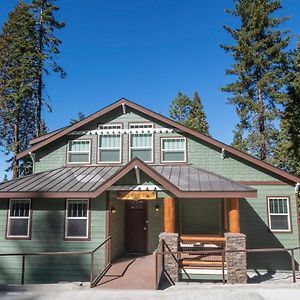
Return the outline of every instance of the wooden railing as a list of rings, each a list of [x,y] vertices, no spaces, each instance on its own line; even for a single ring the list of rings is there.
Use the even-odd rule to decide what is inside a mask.
[[[37,252],[15,253],[0,253],[0,257],[22,257],[21,270],[21,284],[24,285],[25,283],[25,276],[26,272],[25,268],[26,264],[26,257],[33,256],[63,256],[86,255],[90,255],[90,287],[94,287],[105,274],[111,265],[111,260],[110,256],[111,250],[111,236],[110,236],[102,243],[98,247],[91,251],[69,251],[63,252],[65,251],[59,252]],[[102,251],[106,254],[100,259],[106,258],[104,264],[104,265],[101,269],[95,270],[96,263],[97,259],[95,257],[98,252]],[[98,265],[101,266],[101,263]]]
[[[233,250],[224,250],[226,249],[219,250],[193,251],[190,253],[193,255],[210,255],[218,253],[222,258],[222,272],[223,276],[222,280],[225,285],[225,281],[226,283],[225,276],[225,257],[226,253],[282,253],[286,253],[290,254],[291,265],[292,277],[293,283],[296,283],[296,270],[295,251],[299,251],[300,247],[296,247],[292,248],[271,248],[255,249]],[[171,251],[169,247],[165,243],[164,251],[155,253],[158,255],[166,256],[164,255],[171,255],[178,264],[180,268],[180,260],[175,257],[180,257],[188,252],[184,251]],[[167,278],[171,279],[169,277],[166,271],[164,267],[163,269],[166,274]],[[184,274],[186,272],[187,278],[191,278],[183,268]],[[171,280],[169,280],[172,285],[176,284]]]

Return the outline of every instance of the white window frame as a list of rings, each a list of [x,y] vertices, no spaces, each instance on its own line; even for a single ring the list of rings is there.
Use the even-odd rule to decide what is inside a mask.
[[[67,164],[75,164],[73,165],[80,164],[90,164],[91,162],[91,140],[89,139],[76,139],[74,140],[68,140],[67,143]],[[72,142],[89,142],[89,150],[87,151],[70,151],[69,148],[69,143]],[[84,153],[84,154],[88,153],[89,157],[89,158],[88,162],[70,162],[70,154],[72,154],[73,153]]]
[[[164,163],[177,163],[186,162],[187,160],[187,141],[185,137],[162,137],[161,140],[161,146],[160,144],[161,150],[161,162]],[[164,152],[177,152],[182,150],[177,150],[163,149],[163,145],[164,145],[163,141],[166,140],[177,140],[179,139],[183,139],[184,141],[184,149],[183,147],[184,155],[184,160],[180,161],[178,161],[164,160]]]
[[[98,134],[98,143],[97,147],[98,151],[97,159],[97,163],[102,164],[110,163],[114,163],[118,164],[122,162],[122,153],[123,149],[122,144],[122,134],[120,133],[115,133],[120,135],[120,143],[119,148],[103,148],[99,146],[101,137],[104,136],[106,136],[106,134]],[[101,161],[100,158],[100,153],[101,149],[108,150],[114,150],[119,149],[119,160],[117,161]],[[98,126],[98,128],[103,130],[108,129],[112,130],[111,129],[110,127],[118,127],[120,128],[115,128],[116,130],[117,131],[122,129],[122,124],[120,123],[112,123],[110,124],[102,124]]]
[[[267,197],[268,213],[268,217],[269,227],[272,232],[291,232],[291,224],[290,205],[290,198],[287,196],[269,196]],[[270,200],[273,199],[283,199],[287,201],[287,213],[271,213],[270,206]],[[274,215],[283,215],[287,216],[288,220],[288,229],[272,229],[271,216]]]
[[[81,199],[69,198],[71,199],[66,199],[65,219],[65,231],[64,238],[67,240],[87,240],[89,239],[90,221],[90,199]],[[68,231],[68,220],[71,219],[82,219],[88,220],[86,222],[86,236],[69,236],[67,235]],[[87,201],[87,216],[85,217],[68,217],[68,205],[69,201]]]
[[[139,132],[140,133],[131,132],[136,128],[131,128],[131,126],[142,126],[147,125],[145,126],[150,126],[152,127],[145,127],[145,131],[149,128],[151,129],[152,138],[151,139],[151,160],[149,161],[144,161],[147,163],[153,163],[154,161],[154,130],[153,132],[154,125],[153,123],[140,122],[135,123],[129,123],[128,126],[130,130],[129,139],[129,160],[133,159],[132,158],[132,153],[131,155],[132,149],[148,149],[150,148],[140,147],[132,147],[131,142],[132,134],[143,134]],[[145,133],[147,133],[146,131]]]
[[[25,199],[10,199],[9,202],[9,206],[7,220],[7,229],[6,236],[7,238],[18,239],[29,239],[31,235],[31,231],[30,233],[31,228],[32,216],[31,199],[27,198],[23,198]],[[9,235],[10,229],[10,220],[13,219],[28,219],[27,231],[27,235]],[[12,204],[15,200],[16,202],[21,201],[29,201],[29,208],[28,217],[14,217],[10,216],[10,215]]]

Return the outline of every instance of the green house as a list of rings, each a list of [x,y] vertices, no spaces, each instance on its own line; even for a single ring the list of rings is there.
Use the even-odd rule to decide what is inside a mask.
[[[121,99],[75,124],[52,132],[31,141],[31,147],[18,155],[18,159],[31,158],[33,162],[33,174],[0,184],[0,244],[1,254],[76,252],[90,252],[111,236],[110,247],[106,245],[95,252],[94,263],[96,269],[104,268],[108,260],[132,253],[142,255],[154,253],[157,249],[161,232],[176,234],[177,250],[209,249],[226,247],[226,233],[239,234],[245,237],[247,249],[290,248],[299,247],[299,215],[297,200],[300,179],[214,139],[199,133],[126,99]],[[0,256],[0,283],[20,283],[23,276],[25,283],[72,281],[88,281],[90,274],[90,255],[75,254],[71,255],[26,255]],[[291,271],[291,255],[287,252],[247,253],[247,269],[257,271]],[[179,277],[185,277],[181,269],[199,279],[212,264],[207,262],[190,263],[187,259],[179,268]],[[295,251],[295,266],[299,269],[300,258],[299,251]],[[221,274],[215,271],[206,274]]]

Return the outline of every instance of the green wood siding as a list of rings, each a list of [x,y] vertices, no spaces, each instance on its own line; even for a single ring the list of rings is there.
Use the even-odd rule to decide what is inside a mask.
[[[110,234],[112,238],[112,259],[113,259],[124,253],[124,240],[125,232],[124,234],[125,217],[124,215],[125,211],[124,206],[125,208],[124,201],[118,200],[117,201],[115,193],[110,193],[110,208],[113,207],[116,209],[116,213],[110,213]]]
[[[153,253],[157,248],[159,240],[159,234],[164,231],[164,214],[163,199],[158,199],[154,201],[148,201],[148,253]],[[155,211],[156,204],[157,205],[159,205],[159,211]]]
[[[240,199],[240,214],[241,232],[245,233],[247,237],[247,248],[290,248],[299,246],[298,230],[296,204],[294,191],[292,187],[286,186],[252,186],[258,190],[258,197],[253,199]],[[268,218],[266,197],[269,196],[289,196],[291,205],[291,219],[292,233],[275,233],[270,231],[268,225]],[[248,268],[253,269],[284,270],[290,270],[291,268],[290,256],[282,253],[278,254],[252,254],[248,255]],[[296,258],[299,264],[300,262],[299,251],[296,251]]]
[[[10,253],[66,251],[90,251],[97,247],[105,238],[105,203],[103,195],[91,201],[91,226],[90,231],[91,237],[90,241],[64,241],[64,217],[65,199],[32,199],[32,206],[33,211],[32,222],[32,236],[31,240],[5,240],[5,233],[8,201],[0,201],[0,243],[1,253]],[[73,281],[89,281],[89,271],[90,257],[81,255],[79,256],[60,256],[56,257],[42,256],[26,257],[25,283],[46,282]],[[21,279],[21,257],[0,257],[0,283],[20,283]],[[103,261],[105,257],[97,258]]]

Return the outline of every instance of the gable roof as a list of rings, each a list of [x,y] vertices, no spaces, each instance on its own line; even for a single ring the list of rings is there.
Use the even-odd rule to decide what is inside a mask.
[[[43,172],[27,176],[0,184],[0,198],[19,198],[23,197],[36,198],[64,198],[68,197],[95,198],[121,179],[131,171],[137,168],[146,174],[152,179],[176,197],[185,198],[202,198],[257,197],[257,191],[225,177],[197,168],[191,165],[163,166],[159,165],[155,166],[150,166],[137,158],[135,158],[126,165],[122,167],[118,166],[112,166],[64,167],[50,171]]]
[[[227,152],[236,157],[253,164],[264,170],[271,172],[276,175],[289,181],[296,183],[300,182],[300,178],[294,175],[288,173],[254,157],[219,141],[208,136],[202,134],[168,118],[130,101],[122,97],[121,99],[110,105],[100,110],[86,118],[71,126],[65,128],[48,136],[43,140],[17,155],[17,160],[29,154],[29,152],[33,152],[62,137],[72,132],[115,109],[121,107],[123,105],[127,106],[136,111],[149,116],[154,119],[166,124],[203,141],[220,149],[223,149]]]

